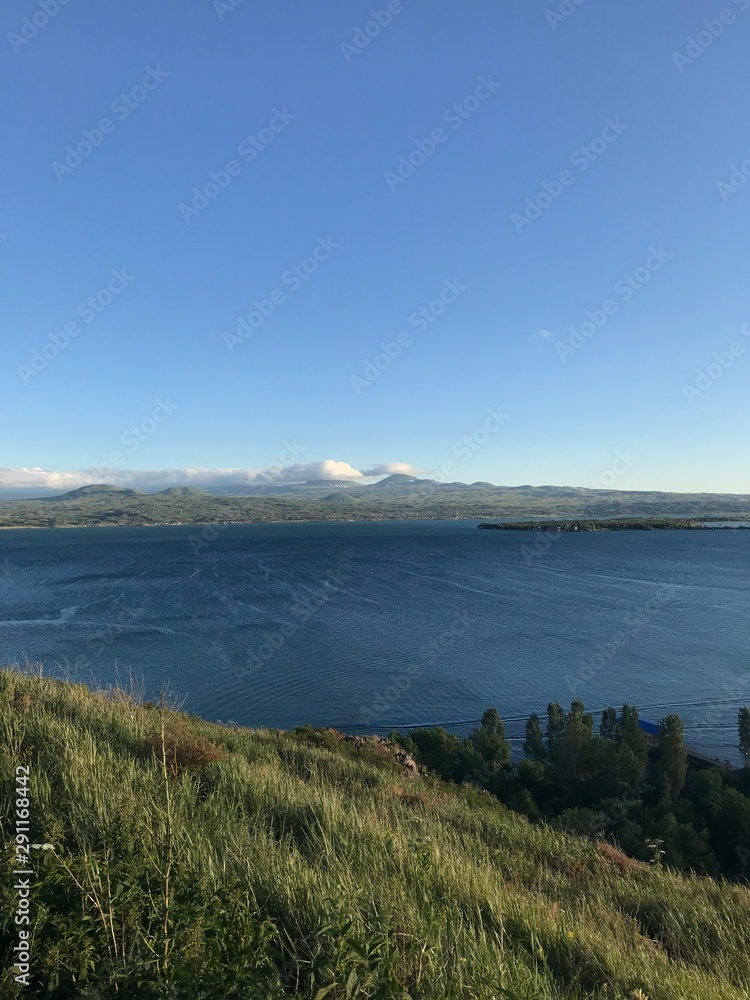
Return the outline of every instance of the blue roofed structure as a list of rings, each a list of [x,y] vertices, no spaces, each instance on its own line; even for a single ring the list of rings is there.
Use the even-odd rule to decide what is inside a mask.
[[[723,761],[705,754],[686,745],[686,752],[689,765],[697,769],[714,768],[720,768],[730,770],[736,770],[728,761]],[[650,721],[639,718],[639,727],[645,736],[650,755],[653,756],[658,753],[659,725]],[[622,718],[617,718],[619,724]]]

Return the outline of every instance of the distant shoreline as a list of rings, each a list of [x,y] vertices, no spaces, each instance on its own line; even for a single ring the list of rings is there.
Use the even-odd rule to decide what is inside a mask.
[[[722,530],[736,530],[743,527],[750,528],[750,523],[745,523],[740,519],[735,519],[734,525],[721,523],[734,519],[688,518],[663,518],[582,519],[515,522],[485,522],[478,525],[479,529],[519,531],[549,531],[565,533],[611,531],[687,530],[709,531]]]
[[[480,529],[525,532],[538,531],[568,533],[592,533],[603,531],[693,530],[736,530],[750,527],[750,518],[708,516],[704,518],[594,518],[560,520],[553,517],[533,521],[511,520],[492,522],[482,521],[475,526]],[[380,524],[452,522],[479,522],[479,517],[380,517],[349,519],[302,518],[247,521],[213,521],[113,524],[109,523],[77,525],[73,524],[51,525],[0,525],[0,531],[43,531],[130,528],[146,529],[151,528],[179,527],[198,530],[212,527],[219,528],[271,525],[316,524],[323,525],[346,524]],[[734,522],[727,525],[724,521]]]

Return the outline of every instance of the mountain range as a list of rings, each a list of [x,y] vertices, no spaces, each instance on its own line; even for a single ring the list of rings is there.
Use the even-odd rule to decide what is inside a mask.
[[[217,487],[208,491],[185,486],[173,486],[155,493],[103,484],[91,484],[60,495],[34,499],[0,500],[0,527],[60,527],[69,526],[240,523],[283,521],[315,521],[412,519],[538,519],[549,518],[690,517],[736,520],[750,518],[750,495],[702,493],[687,494],[646,491],[625,491],[549,485],[496,486],[486,482],[446,483],[396,473],[371,485],[337,480],[313,480],[294,484],[246,486],[242,494]]]

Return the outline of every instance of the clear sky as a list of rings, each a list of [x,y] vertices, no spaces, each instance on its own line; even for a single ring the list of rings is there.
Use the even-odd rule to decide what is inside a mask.
[[[277,478],[372,475],[403,467],[437,475],[451,461],[458,480],[587,486],[614,468],[616,488],[749,492],[750,297],[747,278],[750,207],[750,130],[747,119],[750,0],[633,0],[619,4],[595,0],[409,0],[315,3],[298,0],[130,0],[121,4],[20,0],[1,10],[4,141],[0,258],[2,272],[2,486],[38,488],[93,481],[146,481],[129,470],[150,470],[153,483],[241,477],[281,465]]]

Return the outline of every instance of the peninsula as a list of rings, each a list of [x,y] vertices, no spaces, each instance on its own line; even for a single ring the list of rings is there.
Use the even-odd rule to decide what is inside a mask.
[[[516,522],[482,523],[477,526],[481,529],[494,529],[516,531],[581,532],[641,530],[717,530],[723,526],[719,523],[713,523],[717,520],[709,517],[701,519],[663,517],[665,518],[637,518],[557,520],[541,520]],[[740,527],[750,527],[749,523]]]

